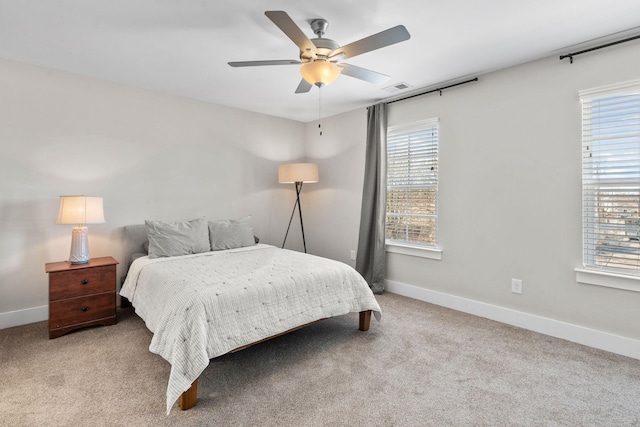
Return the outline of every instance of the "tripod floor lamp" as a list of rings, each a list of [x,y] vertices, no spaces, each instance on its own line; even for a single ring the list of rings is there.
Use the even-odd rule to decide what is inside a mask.
[[[280,165],[278,169],[278,175],[279,183],[294,183],[296,191],[296,198],[282,246],[283,249],[284,247],[296,208],[298,208],[300,222],[304,249],[305,254],[307,252],[306,245],[301,207],[300,198],[300,194],[303,183],[316,183],[319,181],[318,168],[318,164],[308,163],[293,163]]]

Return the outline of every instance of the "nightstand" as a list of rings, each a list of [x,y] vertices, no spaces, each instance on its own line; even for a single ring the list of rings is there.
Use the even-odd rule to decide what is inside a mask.
[[[46,271],[49,275],[49,339],[56,338],[74,330],[95,325],[112,325],[117,323],[116,310],[116,266],[118,262],[112,257],[92,258],[88,263],[75,265],[66,261],[49,263],[45,264]]]

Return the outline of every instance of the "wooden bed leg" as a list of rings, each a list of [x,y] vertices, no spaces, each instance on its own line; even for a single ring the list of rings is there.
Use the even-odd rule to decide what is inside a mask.
[[[183,410],[188,410],[196,405],[197,396],[198,378],[192,384],[190,388],[181,394],[178,400],[179,407]]]
[[[369,310],[368,311],[364,311],[359,313],[359,330],[362,331],[368,331],[370,324],[371,316],[372,312],[373,311]]]

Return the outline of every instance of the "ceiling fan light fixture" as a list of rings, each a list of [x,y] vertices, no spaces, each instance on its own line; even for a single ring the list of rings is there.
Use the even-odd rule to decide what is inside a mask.
[[[341,72],[341,69],[335,63],[326,61],[312,61],[303,64],[300,69],[301,74],[304,80],[313,85],[320,86],[328,85],[332,83],[337,79]]]

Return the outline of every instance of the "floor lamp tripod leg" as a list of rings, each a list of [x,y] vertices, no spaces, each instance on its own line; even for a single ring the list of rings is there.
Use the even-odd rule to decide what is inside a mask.
[[[295,213],[296,207],[298,207],[300,223],[301,225],[302,236],[304,249],[304,252],[307,253],[306,247],[306,243],[301,209],[300,194],[303,182],[296,182],[296,200],[291,214],[290,219],[285,236],[282,246],[284,248],[286,241],[291,225],[293,217]]]
[[[299,185],[296,182],[297,202],[298,208],[301,227],[302,236],[303,242],[304,252],[307,253],[306,247],[306,243],[304,229],[302,215],[300,199],[300,194],[302,186],[302,182],[300,182]]]
[[[296,208],[297,205],[299,201],[299,199],[297,199],[295,203],[291,214],[290,219],[285,236],[283,241],[282,248],[284,248],[289,231],[292,221]]]

